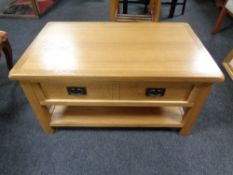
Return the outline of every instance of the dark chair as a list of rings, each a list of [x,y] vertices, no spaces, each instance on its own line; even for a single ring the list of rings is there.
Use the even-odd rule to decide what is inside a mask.
[[[181,12],[182,16],[184,14],[187,0],[183,0],[183,2],[179,2],[179,0],[172,0],[169,2],[162,2],[162,5],[170,5],[171,7],[170,6],[170,11],[168,17],[169,18],[175,17],[174,16],[174,15],[176,8],[177,5],[182,5],[182,14]],[[123,3],[123,14],[127,14],[128,12],[128,3],[135,3],[144,4],[145,6],[144,14],[145,13],[147,13],[147,5],[149,4],[149,0],[121,0],[120,3]]]
[[[232,5],[233,7],[232,3],[233,5],[233,0],[221,0],[221,3],[220,0],[219,0],[217,1],[219,6],[221,9],[221,10],[215,25],[213,29],[212,30],[212,34],[216,34],[218,31],[222,23],[224,18],[227,14],[227,13],[231,16],[233,17],[233,9]]]
[[[6,32],[2,31],[0,31],[0,59],[2,50],[5,55],[6,60],[7,64],[9,70],[11,70],[12,66],[13,68],[13,63],[12,50],[11,46],[8,40],[8,36]]]

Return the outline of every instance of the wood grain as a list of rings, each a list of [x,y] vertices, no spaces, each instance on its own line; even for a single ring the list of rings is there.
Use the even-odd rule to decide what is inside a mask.
[[[180,130],[180,134],[183,135],[189,135],[191,131],[193,125],[196,121],[198,118],[201,111],[202,107],[204,104],[207,98],[212,86],[211,84],[205,84],[200,87],[199,93],[200,94],[196,95],[195,103],[193,107],[188,109],[185,113],[184,116],[184,125],[182,129]]]
[[[20,60],[12,70],[9,75],[10,79],[53,80],[61,81],[64,79],[77,80],[77,78],[88,79],[93,79],[98,78],[115,80],[132,79],[158,81],[203,82],[223,82],[224,76],[206,49],[201,43],[188,24],[182,23],[106,23],[97,22],[95,23],[82,22],[52,22],[48,23],[22,56]],[[208,70],[205,66],[208,65]]]
[[[133,82],[127,83],[120,83],[120,99],[123,100],[156,100],[160,101],[165,100],[172,101],[179,101],[177,100],[183,101],[187,100],[188,97],[191,91],[193,86],[192,84],[185,83],[181,84],[173,83],[149,82],[151,83],[145,82],[144,83],[138,82]],[[147,88],[166,88],[164,96],[154,97],[149,97],[145,95],[145,92]]]
[[[193,106],[193,103],[192,102],[184,101],[166,100],[162,101],[164,100],[89,100],[69,99],[45,99],[47,100],[43,100],[39,103],[42,105],[59,105],[78,106],[124,106],[126,107],[131,106],[138,107],[142,107],[169,106],[182,106],[189,107]]]
[[[233,50],[230,51],[230,52],[224,60],[223,62],[223,66],[224,66],[227,72],[233,81],[233,67],[232,63],[233,57]]]
[[[182,119],[182,112],[179,108],[175,107],[157,108],[141,108],[109,107],[108,108],[104,107],[95,107],[97,108],[89,107],[82,107],[80,108],[76,107],[56,106],[52,116],[52,121],[51,119],[50,125],[54,127],[72,127],[76,126],[83,127],[176,127],[178,128],[183,126]]]
[[[42,82],[40,83],[42,91],[44,92],[46,98],[49,99],[57,98],[58,99],[77,99],[81,100],[94,99],[101,99],[103,100],[112,99],[112,84],[107,82],[80,82],[80,81],[64,83],[63,82],[57,83],[52,81],[50,82]],[[82,96],[69,95],[67,89],[67,87],[82,87],[86,88],[87,94]]]
[[[190,133],[193,125],[197,118],[213,84],[224,80],[224,76],[208,52],[188,24],[182,23],[99,23],[56,22],[48,23],[25,52],[11,71],[9,75],[10,79],[19,80],[22,87],[32,107],[41,126],[46,133],[52,133],[53,129],[48,125],[54,126],[109,127],[181,127],[180,135],[186,135]],[[83,97],[70,96],[67,91],[68,86],[87,87],[87,95]],[[145,97],[145,88],[166,88],[165,96],[151,98]],[[48,106],[55,105],[51,122]],[[185,114],[180,108],[186,107]]]
[[[30,103],[30,104],[36,115],[37,120],[39,121],[40,125],[44,131],[45,132],[49,134],[53,133],[53,128],[49,126],[49,123],[51,119],[51,117],[47,108],[48,107],[42,106],[40,105],[39,101],[36,96],[30,83],[31,82],[20,82],[20,84],[24,92],[27,97],[27,98]]]

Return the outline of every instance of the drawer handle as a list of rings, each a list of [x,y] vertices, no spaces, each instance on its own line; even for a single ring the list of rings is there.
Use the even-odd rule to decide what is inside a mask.
[[[165,95],[165,93],[166,89],[164,88],[146,88],[145,95],[149,97],[160,97]]]
[[[82,96],[87,94],[87,92],[86,87],[67,87],[67,90],[69,95],[78,96]]]

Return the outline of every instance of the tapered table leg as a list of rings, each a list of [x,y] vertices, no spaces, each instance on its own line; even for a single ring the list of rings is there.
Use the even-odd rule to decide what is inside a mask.
[[[39,101],[36,95],[33,90],[31,85],[30,82],[20,82],[20,84],[30,104],[36,115],[36,117],[45,133],[49,134],[53,133],[54,130],[49,124],[51,120],[51,117],[49,112],[46,106],[41,106]]]
[[[118,9],[119,5],[119,0],[110,0],[110,21],[116,21],[116,13]]]
[[[199,115],[202,107],[204,104],[205,100],[206,100],[211,89],[211,85],[206,85],[202,87],[201,87],[198,95],[195,100],[194,106],[188,109],[185,114],[184,117],[184,125],[182,129],[180,130],[180,134],[182,135],[186,135],[190,134],[192,128],[194,123],[195,123],[198,118]]]

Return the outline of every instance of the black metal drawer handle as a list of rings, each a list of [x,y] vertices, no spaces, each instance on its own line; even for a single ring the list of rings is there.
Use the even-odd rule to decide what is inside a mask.
[[[165,93],[166,89],[164,88],[146,88],[145,95],[149,97],[160,97],[165,95]]]
[[[67,91],[69,95],[78,96],[82,96],[87,94],[87,92],[86,87],[67,87]]]

